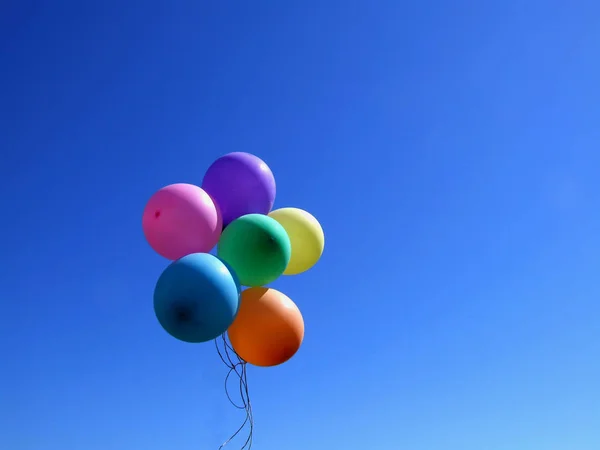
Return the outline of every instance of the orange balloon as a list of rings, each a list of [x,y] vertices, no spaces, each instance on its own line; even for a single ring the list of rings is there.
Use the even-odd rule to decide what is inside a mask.
[[[252,287],[243,291],[241,295],[241,302],[238,314],[228,331],[228,336],[233,348],[239,356],[247,362],[256,366],[271,367],[284,363],[294,356],[301,346],[304,335],[304,322],[301,312],[294,302],[284,294],[272,288],[258,287]]]

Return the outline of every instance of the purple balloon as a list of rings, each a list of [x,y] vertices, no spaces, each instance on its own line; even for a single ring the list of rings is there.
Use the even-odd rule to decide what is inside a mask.
[[[220,157],[208,168],[202,183],[202,189],[209,194],[220,209],[224,227],[237,218],[247,214],[268,214],[273,206],[276,193],[276,184],[272,171],[261,159],[251,154],[243,152],[233,152]]]

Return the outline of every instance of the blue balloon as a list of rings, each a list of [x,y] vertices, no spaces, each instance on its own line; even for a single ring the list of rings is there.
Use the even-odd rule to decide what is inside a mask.
[[[183,257],[171,263],[163,272],[157,281],[154,293],[154,310],[159,323],[170,335],[184,342],[199,343],[213,340],[225,332],[233,322],[239,309],[241,287],[235,274],[216,257],[207,253],[195,253]]]

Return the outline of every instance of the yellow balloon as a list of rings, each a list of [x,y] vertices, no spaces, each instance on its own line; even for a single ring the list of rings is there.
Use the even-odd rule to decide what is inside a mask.
[[[324,248],[324,233],[322,228],[316,218],[309,213],[301,209],[288,207],[275,210],[269,213],[268,215],[282,225],[290,238],[291,246],[291,257],[283,275],[295,275],[306,271],[315,265],[322,255]]]

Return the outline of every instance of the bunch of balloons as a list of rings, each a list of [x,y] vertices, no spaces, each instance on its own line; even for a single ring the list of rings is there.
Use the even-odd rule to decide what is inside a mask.
[[[170,335],[184,342],[199,343],[210,341],[226,333],[235,352],[246,362],[256,366],[269,367],[284,363],[296,354],[304,339],[304,323],[300,310],[293,301],[281,292],[266,286],[282,275],[295,275],[306,271],[317,263],[324,249],[324,234],[319,222],[308,212],[295,208],[273,209],[276,191],[276,184],[272,171],[261,159],[248,153],[236,152],[219,157],[207,170],[201,186],[180,183],[163,187],[150,198],[143,213],[143,231],[150,246],[159,254],[172,261],[159,277],[154,292],[154,310],[160,324]],[[216,247],[216,256],[210,253]]]

